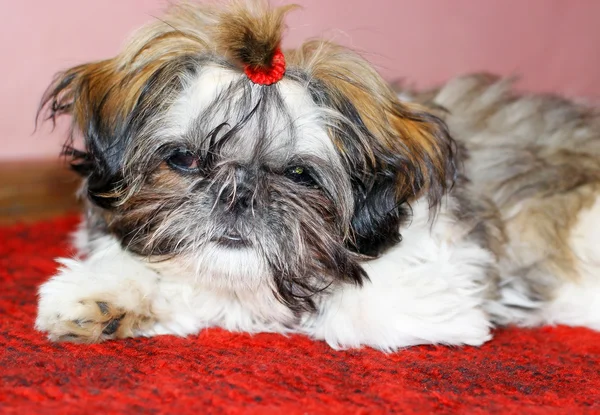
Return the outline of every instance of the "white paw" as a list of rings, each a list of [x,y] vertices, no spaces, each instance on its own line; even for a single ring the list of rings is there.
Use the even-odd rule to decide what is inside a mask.
[[[91,277],[89,273],[81,272],[79,263],[72,261],[64,261],[70,268],[65,268],[57,275],[41,286],[39,292],[38,314],[35,325],[37,330],[47,333],[50,340],[55,341],[65,341],[87,343],[96,343],[109,339],[131,337],[141,329],[149,326],[153,322],[148,313],[141,313],[138,307],[124,307],[120,293],[109,290],[98,290],[98,279]]]

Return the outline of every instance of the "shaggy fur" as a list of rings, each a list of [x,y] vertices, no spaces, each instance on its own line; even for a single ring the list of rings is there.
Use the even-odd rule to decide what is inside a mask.
[[[576,246],[577,228],[583,226],[596,227],[600,218],[588,214],[597,202],[600,189],[600,112],[595,108],[572,102],[560,97],[547,95],[524,95],[511,92],[511,79],[503,79],[487,74],[478,74],[454,79],[439,89],[416,95],[416,99],[447,109],[445,119],[454,135],[467,149],[470,156],[465,162],[465,172],[470,179],[473,193],[490,200],[500,222],[504,243],[493,249],[499,259],[502,292],[504,296],[528,291],[527,296],[543,305],[536,311],[513,316],[503,323],[537,324],[547,321],[543,311],[548,304],[560,298],[565,284],[591,284],[597,291],[598,281],[597,272],[582,272],[582,269],[596,269],[598,262],[581,251],[599,252],[592,237],[583,242],[587,247]],[[563,310],[566,314],[584,305],[572,306],[573,310]],[[583,321],[575,324],[590,324]],[[598,322],[597,314],[593,319]]]
[[[598,210],[596,183],[598,175],[598,118],[593,110],[558,98],[512,95],[507,81],[481,76],[459,78],[438,89],[421,93],[402,91],[402,101],[362,57],[338,45],[316,39],[285,53],[286,69],[283,79],[271,85],[256,85],[243,72],[268,66],[281,41],[284,14],[293,7],[270,9],[266,3],[233,3],[226,7],[187,4],[173,6],[165,18],[140,30],[116,58],[76,67],[59,74],[43,98],[41,110],[52,119],[67,113],[73,118],[72,136],[65,147],[75,170],[86,178],[82,193],[88,202],[87,216],[76,239],[81,256],[63,261],[61,271],[41,287],[37,328],[54,340],[93,342],[122,337],[166,334],[189,335],[212,325],[240,331],[301,332],[340,348],[368,345],[387,351],[420,343],[480,344],[489,339],[493,325],[558,323],[600,326],[598,263]],[[84,148],[74,149],[72,137],[82,135]]]

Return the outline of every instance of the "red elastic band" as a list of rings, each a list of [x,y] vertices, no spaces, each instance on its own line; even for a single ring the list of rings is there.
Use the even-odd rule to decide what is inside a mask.
[[[253,82],[260,85],[270,85],[277,82],[282,79],[285,72],[285,58],[280,48],[277,48],[274,54],[270,67],[266,68],[252,68],[249,66],[245,66],[245,72],[249,79]]]

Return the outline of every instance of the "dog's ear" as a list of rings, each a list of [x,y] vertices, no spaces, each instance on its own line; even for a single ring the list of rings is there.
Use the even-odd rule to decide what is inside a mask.
[[[123,96],[125,92],[115,71],[114,63],[109,60],[77,66],[58,74],[43,96],[40,111],[46,110],[47,117],[54,122],[56,118],[64,114],[70,114],[72,118],[71,134],[64,147],[64,155],[70,158],[72,169],[87,178],[88,191],[92,199],[102,204],[103,199],[95,197],[100,194],[113,193],[119,180],[122,160],[127,140],[127,114],[131,113],[133,102]],[[73,144],[75,136],[83,139],[83,148],[76,150]]]
[[[124,160],[132,141],[149,120],[157,120],[159,114],[166,108],[174,94],[181,90],[185,77],[197,70],[200,52],[207,48],[202,33],[175,29],[183,25],[191,12],[174,7],[172,14],[167,16],[165,20],[148,25],[135,34],[123,51],[113,59],[84,64],[67,70],[57,75],[43,96],[38,114],[54,121],[59,115],[68,114],[72,117],[71,134],[65,145],[65,155],[70,158],[73,169],[85,177],[88,195],[93,202],[108,209],[118,201],[118,194],[125,192],[123,178]],[[74,149],[74,137],[80,137],[83,141],[82,148]]]
[[[309,88],[315,101],[321,106],[333,108],[339,117],[332,117],[330,133],[346,165],[353,184],[355,205],[348,245],[361,254],[376,256],[400,241],[399,228],[406,215],[407,203],[426,195],[433,212],[454,180],[455,172],[455,145],[444,122],[419,105],[401,103],[389,86],[366,61],[356,54],[342,47],[327,42],[316,41],[307,43],[289,55],[291,61],[309,72]]]
[[[129,145],[148,119],[157,113],[161,107],[155,100],[170,81],[161,76],[173,62],[164,62],[147,65],[141,68],[136,68],[120,65],[116,58],[77,66],[58,74],[43,96],[39,113],[45,111],[48,118],[54,122],[59,115],[70,114],[72,120],[70,136],[65,144],[63,154],[69,158],[73,169],[86,178],[85,184],[89,198],[96,204],[105,208],[111,208],[119,199],[120,195],[125,191],[123,179],[123,164]],[[81,137],[84,148],[76,149],[74,145],[74,137]]]
[[[456,167],[454,143],[444,122],[418,106],[402,104],[393,97],[379,109],[384,116],[381,121],[387,126],[371,127],[370,131],[376,139],[378,134],[389,131],[391,141],[376,141],[377,145],[372,148],[374,161],[366,173],[354,179],[354,189],[355,209],[351,225],[354,237],[350,241],[353,248],[364,255],[377,256],[400,241],[399,229],[403,221],[410,218],[410,202],[424,196],[428,201],[432,214],[434,214],[443,197],[455,179]]]

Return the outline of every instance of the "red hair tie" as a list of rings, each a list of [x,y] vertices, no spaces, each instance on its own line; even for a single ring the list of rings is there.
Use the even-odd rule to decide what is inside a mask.
[[[270,67],[252,67],[248,65],[245,66],[244,70],[249,79],[256,84],[263,85],[270,85],[277,82],[282,79],[286,69],[285,58],[280,48],[277,48],[274,53]]]

